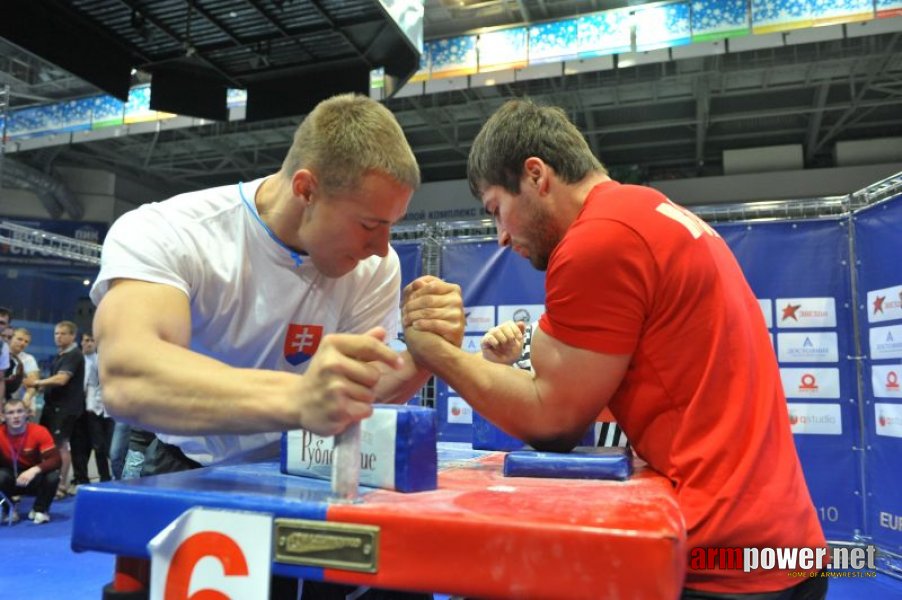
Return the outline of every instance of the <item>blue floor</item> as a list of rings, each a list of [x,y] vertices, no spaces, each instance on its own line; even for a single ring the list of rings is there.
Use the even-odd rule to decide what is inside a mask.
[[[0,525],[0,597],[4,600],[99,600],[103,586],[111,580],[114,562],[113,556],[97,553],[75,553],[70,548],[70,536],[75,498],[54,502],[50,512],[52,521],[38,526],[24,519],[33,499],[24,498],[20,507],[23,520],[12,526]],[[831,578],[828,600],[896,600],[902,598],[902,582],[881,573],[875,578],[842,579]]]

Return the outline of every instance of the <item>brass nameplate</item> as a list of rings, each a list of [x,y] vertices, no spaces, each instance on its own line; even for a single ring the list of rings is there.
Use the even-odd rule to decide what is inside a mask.
[[[274,553],[276,562],[309,566],[315,566],[373,573],[378,571],[379,527],[375,526],[296,519],[278,518],[274,520]]]

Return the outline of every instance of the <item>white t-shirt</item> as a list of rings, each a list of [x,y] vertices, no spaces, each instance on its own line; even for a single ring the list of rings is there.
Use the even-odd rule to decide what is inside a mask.
[[[336,333],[362,333],[376,326],[384,326],[390,340],[397,336],[401,273],[399,259],[393,248],[385,258],[374,256],[360,262],[353,272],[339,278],[329,278],[319,273],[309,259],[298,266],[287,249],[274,240],[260,221],[253,200],[263,178],[249,183],[222,187],[179,195],[163,202],[144,205],[118,218],[109,231],[103,247],[101,269],[90,296],[98,305],[114,279],[125,278],[171,285],[189,297],[191,312],[191,350],[236,367],[267,369],[303,373],[324,334]],[[279,432],[265,434],[194,437],[158,435],[165,442],[178,445],[187,456],[203,464],[240,462],[278,454]]]
[[[35,358],[31,355],[23,351],[16,356],[23,366],[23,373],[26,377],[31,373],[36,372],[40,377],[40,368]],[[23,399],[28,389],[22,384],[12,395],[17,399]]]
[[[84,355],[85,365],[85,376],[84,380],[85,398],[85,409],[99,416],[108,417],[102,399],[102,390],[99,380],[99,374],[98,355],[96,352]]]
[[[35,358],[31,355],[23,351],[19,353],[18,358],[22,362],[24,373],[26,376],[31,373],[36,372],[40,375],[40,368]]]
[[[9,368],[10,364],[10,360],[9,358],[10,352],[8,344],[4,341],[0,339],[0,370],[4,371]]]

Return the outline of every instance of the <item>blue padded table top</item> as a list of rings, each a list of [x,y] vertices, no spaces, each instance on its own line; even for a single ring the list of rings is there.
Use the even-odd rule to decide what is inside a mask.
[[[554,597],[579,596],[598,585],[627,597],[676,597],[681,587],[686,558],[684,526],[670,482],[640,465],[628,481],[571,480],[538,478],[505,478],[502,473],[504,453],[474,450],[462,445],[440,443],[438,490],[408,494],[362,487],[360,504],[329,504],[330,482],[281,474],[278,461],[206,468],[140,479],[81,486],[76,501],[72,546],[76,551],[99,551],[123,556],[148,557],[147,542],[187,510],[196,507],[250,511],[286,518],[372,525],[380,528],[379,570],[374,574],[272,562],[274,574],[387,588],[432,591],[482,597]]]

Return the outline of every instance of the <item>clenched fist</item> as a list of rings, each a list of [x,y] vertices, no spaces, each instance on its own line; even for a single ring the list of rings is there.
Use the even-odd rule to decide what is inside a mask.
[[[316,434],[327,436],[342,432],[347,426],[372,414],[372,405],[376,397],[374,389],[383,372],[371,362],[381,362],[397,370],[403,363],[401,357],[384,343],[386,332],[382,327],[376,327],[364,334],[333,334],[324,337],[306,372],[299,380],[299,389],[293,392],[300,403],[300,426]]]

